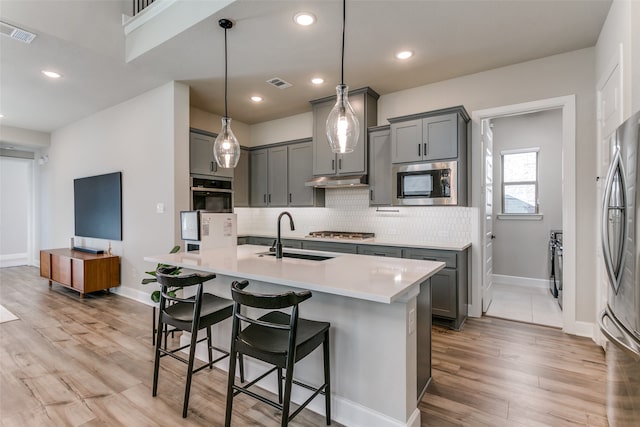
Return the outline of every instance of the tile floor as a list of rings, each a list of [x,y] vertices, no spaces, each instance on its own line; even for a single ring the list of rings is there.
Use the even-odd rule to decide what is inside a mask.
[[[493,299],[486,314],[488,316],[537,324],[561,328],[563,326],[562,317],[562,311],[559,306],[556,298],[553,298],[547,288],[500,284],[493,284]]]

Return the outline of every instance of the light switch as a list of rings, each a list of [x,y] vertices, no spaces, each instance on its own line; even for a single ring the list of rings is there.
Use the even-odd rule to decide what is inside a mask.
[[[165,207],[164,203],[160,202],[156,204],[156,212],[160,214],[164,213],[165,211]]]

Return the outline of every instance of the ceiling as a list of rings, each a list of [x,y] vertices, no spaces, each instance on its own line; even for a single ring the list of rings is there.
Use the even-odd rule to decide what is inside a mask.
[[[216,24],[219,18],[229,18],[236,24],[228,31],[229,115],[235,120],[252,124],[310,111],[309,101],[334,94],[340,79],[340,57],[342,2],[335,0],[237,1],[132,61],[126,62],[122,13],[131,9],[131,0],[74,1],[60,0],[2,0],[0,20],[36,33],[37,37],[30,45],[0,36],[0,109],[2,125],[49,132],[173,80],[182,81],[190,86],[191,105],[218,114],[224,112],[224,31]],[[352,88],[369,86],[381,95],[435,82],[595,45],[612,0],[410,0],[348,0],[347,7],[345,82]],[[314,13],[318,21],[310,27],[300,27],[293,22],[294,14],[302,10]],[[44,69],[58,69],[64,76],[54,82],[45,78],[39,72]],[[289,89],[278,89],[265,82],[275,76],[293,84]],[[393,53],[403,49],[411,50],[416,54],[405,62],[395,58]],[[310,78],[321,76],[326,82],[319,86],[311,85]],[[250,95],[261,95],[265,100],[257,105],[249,100]]]

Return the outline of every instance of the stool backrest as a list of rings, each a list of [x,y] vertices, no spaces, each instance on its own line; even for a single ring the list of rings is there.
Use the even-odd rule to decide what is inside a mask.
[[[176,272],[176,267],[161,267],[156,270],[156,278],[161,287],[160,309],[164,310],[167,301],[172,302],[180,302],[198,305],[203,293],[203,283],[216,277],[215,273],[205,275],[196,273],[185,275],[176,275],[171,273]],[[195,298],[178,298],[174,293],[170,291],[170,288],[181,288],[198,285],[198,287]]]
[[[245,280],[241,282],[236,281],[232,282],[231,290],[233,300],[239,304],[251,307],[263,309],[280,309],[295,306],[304,301],[312,296],[311,291],[304,291],[297,293],[291,291],[280,294],[260,294],[250,293],[242,290],[248,286],[249,282]]]

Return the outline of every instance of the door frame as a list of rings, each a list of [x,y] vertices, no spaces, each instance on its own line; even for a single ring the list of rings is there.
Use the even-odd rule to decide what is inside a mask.
[[[563,314],[563,332],[592,337],[593,331],[581,322],[577,322],[575,313],[576,299],[576,227],[575,223],[576,213],[576,117],[575,94],[529,102],[473,111],[472,116],[472,176],[471,184],[472,192],[472,206],[476,207],[478,230],[475,234],[475,250],[472,250],[472,281],[469,311],[470,315],[480,317],[482,313],[482,300],[483,282],[482,267],[486,261],[484,250],[481,243],[484,232],[484,223],[481,219],[484,205],[484,197],[482,186],[484,169],[481,165],[484,148],[481,136],[481,124],[482,120],[556,109],[562,109],[562,218],[564,254],[563,263],[563,285],[564,289]]]

